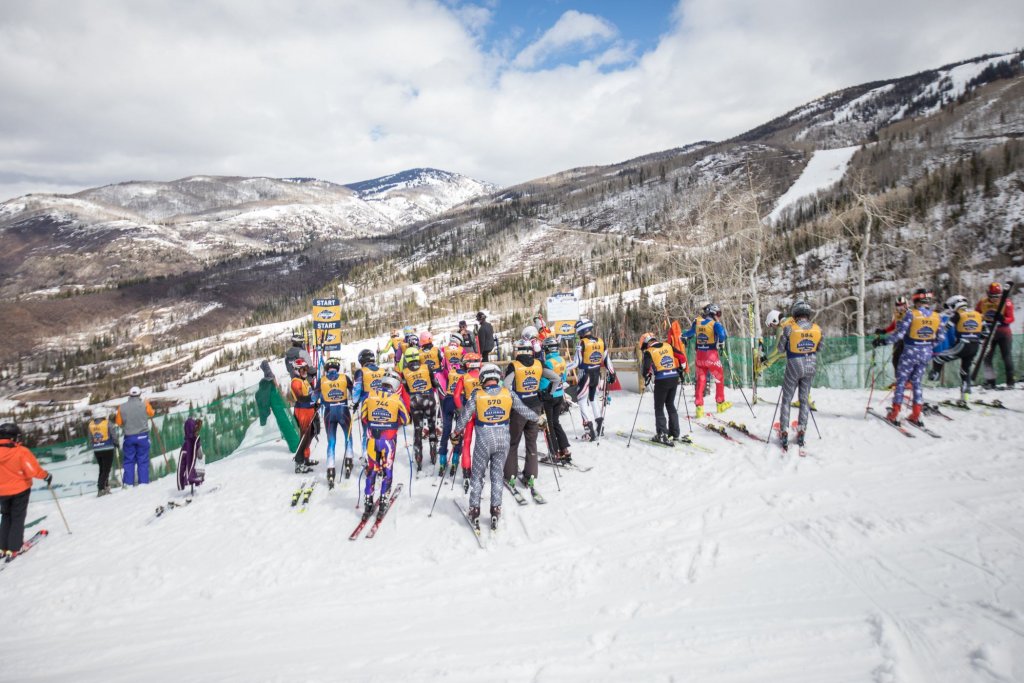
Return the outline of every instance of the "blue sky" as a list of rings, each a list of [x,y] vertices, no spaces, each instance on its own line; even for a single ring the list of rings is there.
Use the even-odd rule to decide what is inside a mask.
[[[445,169],[506,186],[581,166],[609,164],[703,140],[725,140],[839,88],[905,75],[984,54],[1020,48],[1024,27],[1021,0],[683,0],[412,0],[206,0],[190,4],[166,0],[37,0],[5,3],[0,30],[0,200],[31,192],[67,192],[132,179],[169,180],[196,174],[316,178],[349,183],[423,166]]]
[[[565,46],[537,64],[537,68],[548,68],[561,64],[574,64],[591,57],[602,48],[614,43],[620,43],[636,54],[648,51],[657,46],[658,39],[669,30],[677,0],[637,0],[633,2],[626,0],[507,0],[481,4],[492,11],[492,23],[485,32],[485,43],[489,49],[506,50],[516,53],[538,40],[559,21],[564,14],[572,11],[605,19],[615,30],[617,35],[591,43],[578,42]],[[470,4],[453,1],[453,5]]]

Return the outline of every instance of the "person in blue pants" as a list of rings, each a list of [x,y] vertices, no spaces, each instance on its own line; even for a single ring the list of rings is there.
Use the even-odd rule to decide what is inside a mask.
[[[353,443],[351,431],[351,412],[349,403],[352,393],[353,382],[348,375],[341,373],[341,363],[339,358],[328,358],[324,365],[324,374],[319,383],[319,393],[324,412],[324,420],[327,437],[327,476],[329,489],[333,489],[336,477],[335,456],[338,429],[340,429],[345,441],[344,476],[348,478],[353,466]]]
[[[454,416],[456,412],[455,393],[456,387],[460,378],[465,375],[466,371],[460,349],[460,355],[453,355],[445,360],[446,371],[443,375],[442,386],[445,387],[441,404],[442,420],[442,434],[438,453],[440,466],[438,476],[443,476],[448,463],[449,440],[452,432]],[[455,476],[458,461],[461,450],[460,445],[452,446],[453,454],[451,465],[451,475]]]
[[[126,487],[149,483],[150,440],[149,435],[149,420],[156,414],[151,404],[141,398],[141,390],[137,385],[130,388],[128,400],[118,407],[115,419],[116,424],[121,427],[124,434],[122,450],[124,462],[123,483]]]

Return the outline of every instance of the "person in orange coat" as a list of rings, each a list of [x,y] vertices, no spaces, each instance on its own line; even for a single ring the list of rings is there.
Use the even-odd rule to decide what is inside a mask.
[[[318,403],[317,396],[308,378],[309,365],[301,358],[295,361],[294,366],[298,375],[291,380],[290,387],[290,396],[294,403],[293,410],[294,417],[302,435],[306,435],[307,430],[312,430],[311,435],[317,434],[319,425],[312,425],[318,413]],[[305,473],[319,462],[310,459],[309,439],[304,439],[306,446],[301,453],[296,453],[296,473]]]
[[[42,468],[30,450],[19,443],[20,429],[13,423],[0,424],[0,517],[0,556],[9,561],[21,550],[24,540],[24,525],[29,501],[32,478],[44,479],[49,487],[53,476]]]

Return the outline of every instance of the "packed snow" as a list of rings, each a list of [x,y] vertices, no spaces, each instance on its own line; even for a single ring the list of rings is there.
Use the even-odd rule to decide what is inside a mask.
[[[452,501],[466,498],[445,483],[432,517],[433,476],[414,479],[374,540],[346,540],[358,520],[355,477],[328,493],[322,464],[308,512],[298,514],[288,503],[301,480],[273,427],[254,424],[238,453],[207,468],[208,483],[192,503],[151,522],[154,508],[181,497],[169,479],[107,497],[63,499],[63,510],[75,534],[66,534],[51,498],[35,491],[27,519],[43,517],[51,536],[4,571],[6,628],[0,636],[3,681],[216,681],[444,680],[629,681],[1007,681],[1024,679],[1024,468],[1016,437],[1024,427],[1024,412],[981,408],[926,420],[944,438],[906,437],[876,419],[863,417],[867,391],[814,390],[821,440],[811,431],[808,458],[734,434],[735,444],[694,424],[692,439],[714,453],[644,443],[653,428],[651,398],[639,397],[638,431],[626,447],[639,396],[617,392],[608,408],[607,436],[598,444],[572,441],[574,459],[593,471],[559,473],[541,466],[539,487],[549,504],[518,506],[506,494],[501,529],[482,552]],[[773,415],[778,390],[765,388],[752,416],[738,392],[727,392],[734,405],[725,415],[764,435]],[[400,441],[395,480],[410,484],[406,445]],[[1024,410],[1024,393],[987,392],[1018,410]],[[572,439],[577,411],[562,420]],[[323,438],[313,452],[323,462]]]

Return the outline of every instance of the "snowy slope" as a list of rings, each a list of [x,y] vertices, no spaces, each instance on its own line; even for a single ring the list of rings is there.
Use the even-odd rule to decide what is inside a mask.
[[[785,210],[804,198],[812,196],[819,191],[830,188],[842,179],[852,157],[862,147],[854,146],[844,148],[815,151],[801,174],[789,189],[778,199],[775,207],[767,219],[773,223],[777,221]]]
[[[5,622],[0,644],[4,680],[219,681],[447,680],[628,681],[1007,681],[1024,679],[1024,469],[1014,440],[1024,426],[1024,413],[980,410],[930,422],[944,439],[906,438],[876,420],[863,420],[864,392],[815,390],[823,439],[812,438],[807,460],[744,439],[734,444],[695,426],[694,439],[715,453],[663,448],[610,436],[597,445],[574,442],[575,459],[595,470],[562,474],[559,493],[551,471],[542,468],[540,485],[550,504],[518,507],[507,497],[501,533],[481,552],[450,500],[462,495],[443,488],[433,518],[426,517],[437,488],[420,478],[389,516],[377,538],[350,543],[346,538],[357,520],[354,479],[332,494],[319,487],[307,514],[294,513],[285,502],[298,482],[284,446],[261,444],[208,467],[209,481],[221,488],[147,526],[153,508],[178,495],[166,481],[106,498],[64,501],[74,536],[65,534],[51,502],[35,493],[28,519],[46,514],[51,538],[5,570]],[[764,430],[773,412],[775,390],[766,390],[753,419],[738,394],[730,416]],[[609,409],[609,431],[630,428],[638,397],[616,395]],[[400,446],[396,477],[409,485],[405,446]],[[638,424],[651,427],[651,402],[644,396]],[[1022,409],[1024,394],[993,394]],[[248,437],[253,444],[268,435],[255,426]]]

